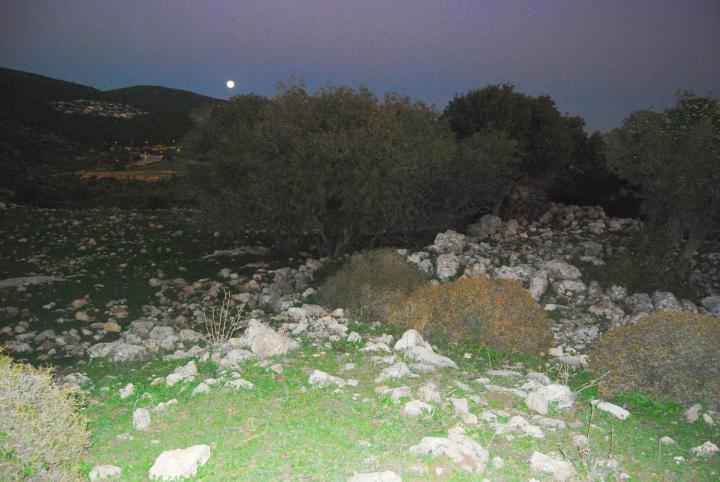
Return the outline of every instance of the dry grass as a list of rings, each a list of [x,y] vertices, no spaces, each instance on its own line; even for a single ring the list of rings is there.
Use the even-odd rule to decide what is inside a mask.
[[[536,355],[547,349],[552,341],[551,322],[545,313],[520,284],[509,280],[493,280],[485,278],[461,279],[445,285],[429,285],[418,288],[408,299],[396,304],[391,311],[390,319],[392,323],[414,328],[430,336],[439,335],[458,341],[471,337],[481,345],[502,353],[522,353]]]
[[[644,317],[634,325],[615,328],[606,334],[596,345],[591,354],[592,368],[599,373],[608,373],[600,385],[600,391],[603,395],[612,396],[622,393],[632,393],[641,390],[661,400],[684,404],[700,401],[708,401],[720,406],[720,351],[717,346],[720,341],[720,319],[709,316],[680,311],[653,313]]]

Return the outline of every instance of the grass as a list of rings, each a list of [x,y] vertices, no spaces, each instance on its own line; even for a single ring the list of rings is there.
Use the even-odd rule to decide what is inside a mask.
[[[240,369],[241,376],[256,385],[252,391],[230,391],[214,386],[209,394],[191,397],[192,389],[204,379],[218,377],[214,363],[197,363],[200,373],[194,382],[174,386],[150,385],[153,379],[166,376],[183,362],[160,361],[119,367],[97,360],[81,366],[71,359],[52,360],[52,364],[88,374],[91,380],[84,410],[90,419],[93,445],[90,458],[85,463],[87,473],[94,464],[114,464],[123,468],[122,480],[144,480],[155,458],[164,450],[206,443],[212,447],[211,459],[198,473],[197,480],[345,480],[356,472],[394,470],[405,480],[492,480],[505,481],[550,480],[543,475],[531,473],[527,462],[534,450],[559,455],[562,450],[584,478],[595,461],[612,455],[634,481],[717,480],[720,476],[718,457],[694,458],[688,450],[709,440],[719,445],[720,429],[701,422],[687,424],[678,405],[655,403],[642,394],[624,394],[612,401],[629,409],[632,417],[623,422],[590,408],[589,400],[598,397],[596,387],[580,392],[576,410],[551,410],[551,416],[567,422],[567,430],[544,429],[545,439],[539,440],[514,432],[497,436],[484,421],[465,432],[505,462],[501,469],[489,464],[486,474],[470,476],[445,458],[415,457],[407,450],[426,436],[447,436],[447,430],[460,422],[450,408],[437,407],[431,416],[409,421],[401,416],[401,406],[375,392],[374,378],[385,365],[376,363],[356,345],[340,342],[331,345],[304,343],[299,351],[279,360],[285,369],[281,377],[251,361]],[[160,271],[170,279],[181,276],[190,282],[206,277],[216,280],[218,271],[225,266],[247,277],[255,270],[243,266],[259,257],[200,259],[213,250],[258,243],[258,238],[229,239],[195,231],[182,211],[117,212],[118,221],[110,222],[111,211],[55,211],[13,208],[0,212],[0,278],[31,274],[56,274],[71,277],[62,283],[0,292],[0,306],[14,306],[32,311],[31,331],[53,326],[58,331],[82,324],[72,321],[57,324],[57,318],[70,319],[73,311],[66,308],[72,300],[90,294],[91,306],[103,313],[106,300],[125,298],[130,313],[122,325],[136,318],[143,304],[154,304],[157,290],[146,283]],[[454,359],[460,368],[386,384],[411,386],[414,394],[423,382],[433,380],[447,397],[477,397],[480,403],[470,402],[470,411],[478,415],[485,409],[502,410],[531,419],[523,400],[508,394],[488,391],[471,380],[485,375],[485,369],[507,368],[553,373],[542,358],[520,355],[504,356],[465,340],[450,342],[439,338],[432,340],[439,352]],[[316,368],[344,378],[356,378],[360,384],[335,393],[333,388],[316,389],[307,386],[309,371]],[[179,401],[161,413],[151,412],[152,426],[148,432],[134,432],[131,419],[134,408],[154,406],[173,398]],[[351,322],[348,328],[366,337],[386,332],[398,337],[404,328]],[[571,446],[570,433],[590,434],[588,457],[579,454]],[[570,385],[575,391],[595,377],[593,373],[581,372],[570,374]],[[132,381],[137,394],[123,401],[119,397],[119,390]],[[288,260],[270,256],[262,259],[273,266],[289,265]],[[660,446],[657,442],[665,434],[677,441],[677,446]],[[512,380],[493,376],[493,385],[517,385]],[[81,240],[95,239],[98,245],[80,250]],[[429,472],[417,474],[411,468],[418,463],[426,465]],[[338,372],[349,361],[359,367],[348,373]],[[22,317],[0,320],[0,324],[15,325]],[[677,466],[672,457],[683,456],[687,462]],[[470,385],[472,393],[457,386],[456,381]],[[58,305],[49,311],[42,307],[52,300]],[[75,261],[74,273],[69,270],[69,261]],[[117,438],[128,432],[132,439]]]
[[[300,351],[280,360],[285,368],[281,377],[253,362],[242,367],[241,376],[255,384],[255,390],[233,392],[215,386],[209,394],[191,397],[190,392],[202,379],[217,376],[213,363],[199,364],[200,375],[195,382],[167,388],[163,385],[149,386],[152,379],[169,374],[180,362],[155,362],[118,371],[111,365],[95,362],[86,368],[94,382],[87,411],[92,421],[93,451],[92,463],[111,463],[123,467],[123,480],[141,480],[162,450],[206,443],[213,448],[209,463],[198,472],[198,480],[345,480],[356,472],[394,470],[406,480],[434,480],[435,469],[446,471],[438,480],[476,480],[444,458],[414,457],[407,450],[426,436],[446,436],[448,429],[460,422],[450,408],[437,408],[431,416],[409,421],[401,416],[401,406],[375,393],[374,377],[385,365],[374,365],[356,345],[340,343],[331,348],[305,343]],[[619,461],[623,470],[639,481],[692,480],[715,480],[720,473],[715,459],[696,459],[689,454],[689,448],[719,437],[719,430],[701,423],[690,425],[682,420],[682,408],[671,404],[657,404],[640,394],[620,397],[613,402],[626,406],[633,415],[624,422],[592,409],[587,401],[596,395],[591,388],[581,393],[576,411],[553,410],[549,416],[563,419],[569,426],[567,430],[543,429],[546,436],[542,441],[516,432],[497,436],[484,422],[465,431],[484,446],[490,446],[490,457],[501,456],[506,464],[498,470],[491,463],[483,476],[491,480],[527,480],[532,477],[543,478],[531,473],[527,462],[533,451],[566,455],[584,477],[596,461],[611,456]],[[463,358],[467,345],[441,345],[440,350],[458,362],[460,370],[437,373],[386,385],[408,384],[414,390],[428,379],[436,382],[441,393],[459,397],[480,396],[483,405],[471,404],[471,412],[478,414],[485,409],[500,409],[531,418],[523,401],[510,395],[486,391],[470,381],[492,366],[533,367],[541,362],[523,357],[505,358],[477,348],[469,360]],[[358,387],[346,387],[336,394],[333,388],[316,389],[307,385],[309,371],[315,368],[359,381]],[[151,430],[143,433],[133,431],[131,420],[134,407],[150,406],[172,398],[180,401],[160,414],[152,414]],[[570,433],[590,434],[589,455],[583,456],[571,447]],[[128,381],[136,384],[136,395],[121,402],[118,392]],[[574,389],[587,382],[593,374],[579,372],[570,380]],[[678,446],[658,446],[659,438],[667,434],[678,442]],[[426,464],[430,474],[414,474],[411,469],[415,464]],[[348,373],[339,373],[340,368],[350,361],[361,367]],[[472,385],[472,393],[456,387],[455,380]],[[682,455],[688,462],[677,466],[672,457]],[[509,384],[508,378],[494,377],[493,384]],[[132,440],[118,440],[117,435],[130,432]],[[359,441],[370,441],[370,447],[360,446]],[[365,335],[379,331],[364,329]]]

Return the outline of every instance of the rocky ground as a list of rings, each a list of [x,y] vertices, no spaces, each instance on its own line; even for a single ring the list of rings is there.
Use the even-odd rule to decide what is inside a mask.
[[[717,477],[718,414],[705,407],[690,407],[685,414],[666,407],[675,418],[661,422],[643,403],[621,405],[593,398],[592,382],[582,376],[586,349],[609,327],[633,322],[647,312],[680,308],[720,315],[720,252],[700,254],[693,277],[702,296],[695,300],[679,299],[670,292],[630,293],[622,286],[602,287],[577,269],[583,263],[602,265],[642,226],[636,220],[607,218],[601,209],[554,205],[532,224],[486,217],[463,233],[439,233],[433,244],[421,250],[399,250],[407,259],[440,283],[461,276],[503,277],[521,281],[553,317],[556,342],[548,361],[497,360],[477,349],[455,346],[433,347],[416,332],[397,333],[355,323],[341,310],[329,311],[312,303],[314,273],[325,260],[276,258],[255,235],[240,239],[196,234],[184,211],[60,211],[2,205],[0,339],[11,356],[65,366],[57,383],[84,388],[92,399],[95,468],[90,479],[113,473],[126,480],[200,475],[206,480],[248,479],[350,480],[571,480],[577,478],[605,480],[682,480],[682,473],[692,473],[695,480]],[[220,305],[225,292],[241,310],[242,336],[211,348],[206,339],[205,309]],[[217,433],[225,422],[242,432],[242,451]],[[315,422],[322,430],[293,436],[291,426]],[[291,469],[276,460],[279,453],[299,460]],[[322,460],[308,466],[303,454]],[[247,427],[248,417],[261,423]]]

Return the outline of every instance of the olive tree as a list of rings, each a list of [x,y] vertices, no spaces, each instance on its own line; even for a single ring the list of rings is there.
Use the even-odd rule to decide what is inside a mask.
[[[688,91],[679,94],[676,105],[661,113],[647,110],[633,113],[626,119],[621,127],[611,132],[607,137],[608,151],[608,161],[612,169],[622,177],[638,187],[639,193],[649,226],[654,233],[661,234],[671,247],[682,247],[680,259],[686,261],[691,258],[708,235],[720,226],[720,100],[714,97],[700,97]]]

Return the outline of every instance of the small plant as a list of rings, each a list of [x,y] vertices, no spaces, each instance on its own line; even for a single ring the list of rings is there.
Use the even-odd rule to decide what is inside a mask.
[[[659,401],[671,401],[682,405],[705,400],[720,406],[720,352],[717,346],[720,335],[720,319],[684,311],[655,312],[644,317],[634,325],[615,328],[604,335],[595,346],[591,354],[592,368],[599,373],[607,373],[600,384],[600,394],[607,396],[616,396],[623,393],[628,394],[641,390]]]
[[[208,308],[207,303],[204,307],[203,312],[208,342],[211,347],[215,349],[227,342],[240,327],[243,306],[235,306],[229,292],[224,292],[222,303],[219,309],[215,306],[211,307],[208,314]]]
[[[74,395],[53,385],[52,371],[14,362],[0,353],[0,480],[7,481],[32,480],[75,481],[83,479],[81,465],[90,445],[90,436],[85,415],[79,411],[79,402]]]
[[[354,255],[321,285],[318,291],[318,300],[323,304],[335,307],[348,308],[356,316],[365,321],[387,321],[391,304],[400,302],[417,288],[425,283],[424,275],[404,260],[398,253],[390,249],[377,249]]]
[[[508,280],[493,280],[486,278],[459,279],[445,285],[428,285],[418,288],[410,297],[395,304],[391,310],[390,319],[392,323],[414,328],[425,334],[442,336],[454,341],[461,341],[469,337],[480,345],[504,354],[523,353],[535,356],[547,349],[552,341],[551,322],[542,309],[519,283]]]

